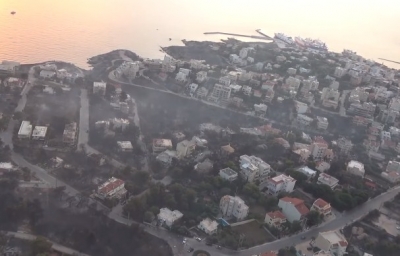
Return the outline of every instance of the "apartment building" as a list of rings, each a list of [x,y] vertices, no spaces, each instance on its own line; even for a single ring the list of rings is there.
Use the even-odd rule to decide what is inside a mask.
[[[249,210],[249,208],[241,198],[236,196],[232,196],[226,195],[221,198],[220,203],[220,210],[223,216],[226,217],[234,217],[238,220],[242,220],[246,218],[248,214]]]
[[[253,156],[242,155],[241,157],[240,155],[240,166],[241,172],[240,172],[244,179],[245,179],[249,182],[253,182],[257,180],[261,183],[266,181],[271,171],[271,169],[270,165],[265,162],[261,159],[257,157]]]
[[[271,195],[276,195],[280,193],[281,192],[285,192],[290,193],[293,191],[296,181],[295,179],[289,176],[284,175],[286,174],[281,174],[268,180],[263,184],[259,185],[262,187],[267,187],[268,191]]]

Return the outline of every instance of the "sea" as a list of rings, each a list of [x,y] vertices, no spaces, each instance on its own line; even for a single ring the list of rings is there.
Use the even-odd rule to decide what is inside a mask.
[[[283,1],[269,0],[95,0],[0,0],[0,60],[11,60],[23,63],[35,63],[50,60],[60,60],[73,63],[83,68],[88,68],[87,58],[117,49],[128,49],[145,58],[163,58],[160,46],[182,45],[182,40],[204,40],[217,41],[228,36],[204,35],[204,32],[224,32],[241,34],[256,35],[255,29],[260,29],[266,34],[272,36],[279,31],[290,36],[319,39],[325,42],[330,50],[340,52],[344,49],[350,49],[365,57],[381,62],[378,58],[400,61],[400,1],[390,0],[371,1],[353,0],[287,0]],[[389,67],[400,69],[400,65],[386,62]],[[237,38],[246,41],[250,39]]]

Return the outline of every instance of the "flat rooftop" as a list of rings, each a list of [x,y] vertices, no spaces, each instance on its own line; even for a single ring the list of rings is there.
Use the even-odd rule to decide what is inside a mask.
[[[34,131],[33,129],[32,136],[35,137],[45,137],[47,132],[48,127],[44,126],[35,126]]]

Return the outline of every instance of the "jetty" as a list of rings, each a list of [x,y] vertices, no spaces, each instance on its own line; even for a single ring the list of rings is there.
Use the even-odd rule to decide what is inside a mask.
[[[381,60],[393,63],[400,64],[400,62],[399,61],[395,61],[382,58],[377,58],[380,60]]]
[[[206,32],[203,34],[208,35],[225,35],[239,37],[244,37],[263,40],[269,40],[267,41],[273,40],[269,37],[261,36],[247,35],[231,33],[219,32]]]
[[[258,29],[255,31],[269,40],[273,40],[273,38],[271,38],[271,37],[267,35],[262,32],[261,33],[261,29]]]

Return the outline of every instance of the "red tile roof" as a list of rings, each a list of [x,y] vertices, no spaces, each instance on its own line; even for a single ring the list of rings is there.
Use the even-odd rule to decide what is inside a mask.
[[[296,198],[285,197],[280,199],[281,200],[285,202],[293,204],[297,210],[298,210],[301,215],[305,215],[309,213],[309,210],[305,205],[303,200]]]
[[[348,245],[347,241],[339,241],[339,244],[343,247],[347,246]]]
[[[273,251],[270,251],[268,252],[263,253],[259,256],[277,256],[277,253]]]
[[[273,211],[275,212],[270,212],[266,214],[272,219],[278,219],[276,218],[282,219],[286,219],[285,215],[280,211]]]
[[[103,184],[99,191],[102,194],[107,194],[124,183],[125,182],[119,179],[114,179],[116,180],[106,183],[108,184]]]
[[[313,204],[317,206],[319,208],[323,208],[328,205],[330,204],[324,200],[320,198],[316,199],[318,200],[315,200]]]

